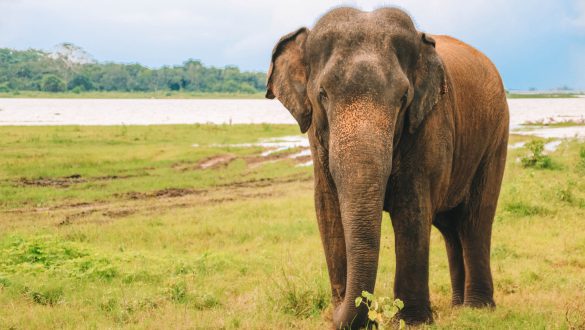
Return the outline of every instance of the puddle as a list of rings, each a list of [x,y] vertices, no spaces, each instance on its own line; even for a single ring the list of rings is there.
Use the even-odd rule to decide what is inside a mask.
[[[310,147],[308,139],[304,136],[284,136],[286,137],[281,137],[262,139],[255,143],[233,144],[212,144],[208,146],[213,147],[221,147],[240,148],[261,147],[266,148],[272,151],[263,155],[266,156],[272,153],[289,149],[294,148],[308,148]],[[192,147],[199,147],[199,144],[193,144]]]
[[[516,149],[521,148],[527,143],[525,142],[516,142],[518,143],[510,144],[509,143],[508,148],[511,149]]]
[[[313,161],[311,160],[309,161],[308,161],[304,163],[297,164],[296,167],[302,167],[311,166],[313,165]]]
[[[261,158],[267,158],[265,162],[262,162],[255,160],[254,163],[259,164],[261,163],[272,162],[279,160],[269,158],[276,153],[296,148],[302,148],[299,152],[288,156],[286,158],[298,160],[303,162],[296,165],[299,166],[308,166],[312,165],[312,161],[302,161],[306,158],[310,159],[311,155],[309,147],[310,147],[307,137],[303,136],[286,136],[282,137],[262,139],[255,143],[233,144],[212,144],[208,147],[218,147],[223,148],[227,147],[232,148],[243,148],[260,147],[265,149],[260,155]],[[200,147],[200,144],[193,144],[192,147]]]
[[[545,138],[572,138],[585,139],[585,126],[574,126],[570,127],[560,127],[556,128],[538,127],[529,127],[522,129],[517,129],[510,132],[514,134],[535,136]]]
[[[552,152],[556,151],[561,144],[563,142],[560,140],[555,140],[544,144],[544,151],[547,152]],[[516,142],[518,143],[511,144],[507,147],[510,149],[518,149],[524,147],[526,144],[526,142]]]
[[[294,159],[304,157],[309,157],[311,156],[311,152],[310,149],[303,149],[303,150],[295,154],[289,156],[289,158],[293,158]]]
[[[563,141],[557,140],[556,141],[552,141],[545,144],[544,146],[544,150],[548,152],[553,152],[559,147],[562,142]]]

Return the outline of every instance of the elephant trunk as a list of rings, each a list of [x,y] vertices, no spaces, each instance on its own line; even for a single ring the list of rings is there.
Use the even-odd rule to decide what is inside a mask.
[[[381,222],[385,190],[391,168],[392,142],[392,133],[388,126],[366,120],[362,120],[350,130],[344,130],[350,134],[335,134],[334,132],[344,133],[342,129],[332,129],[331,133],[329,158],[332,175],[337,189],[346,246],[347,266],[347,277],[345,295],[333,315],[334,326],[340,328],[358,328],[367,321],[367,309],[365,305],[355,306],[355,299],[361,296],[362,291],[374,292],[376,279],[380,246]]]
[[[382,207],[382,198],[381,193],[383,189],[380,184],[371,184],[365,183],[365,187],[347,187],[356,191],[349,194],[340,194],[345,196],[340,199],[342,220],[346,244],[347,264],[347,278],[345,296],[342,302],[337,308],[333,317],[334,325],[339,328],[354,327],[359,327],[366,321],[367,311],[364,305],[355,307],[355,299],[361,296],[362,291],[374,292],[378,263],[381,227]]]

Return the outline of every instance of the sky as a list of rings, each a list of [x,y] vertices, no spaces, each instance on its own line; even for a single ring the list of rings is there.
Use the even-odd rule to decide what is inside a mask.
[[[413,18],[418,29],[433,34],[447,34],[467,42],[485,53],[497,65],[507,89],[552,89],[564,86],[585,91],[585,0],[408,0],[386,1],[366,0],[358,1],[320,0],[157,0],[0,0],[0,47],[19,49],[37,48],[50,51],[59,43],[70,42],[84,49],[99,61],[138,63],[152,67],[181,64],[189,58],[202,60],[203,64],[217,66],[235,65],[244,70],[267,71],[272,47],[281,36],[302,26],[312,27],[318,18],[331,8],[348,5],[369,11],[384,6],[395,6],[406,10]]]

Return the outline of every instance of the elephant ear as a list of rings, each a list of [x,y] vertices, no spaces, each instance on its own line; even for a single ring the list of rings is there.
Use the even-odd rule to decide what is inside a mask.
[[[310,128],[312,117],[312,109],[307,94],[307,67],[304,60],[304,52],[306,40],[310,31],[306,28],[302,28],[294,32],[286,35],[281,38],[273,50],[271,64],[268,74],[266,98],[271,99],[277,98],[290,112],[299,124],[302,133],[304,133]]]
[[[413,134],[426,117],[432,110],[446,90],[446,84],[444,66],[438,54],[435,49],[436,44],[434,39],[425,33],[419,33],[421,44],[420,51],[415,74],[414,85],[414,96],[409,108],[408,114],[409,124],[409,132]]]

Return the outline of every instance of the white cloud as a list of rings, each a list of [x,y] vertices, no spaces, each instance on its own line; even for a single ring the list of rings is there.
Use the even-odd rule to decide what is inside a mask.
[[[569,18],[569,23],[573,26],[577,28],[582,32],[585,32],[585,1],[581,0],[581,1],[577,0],[575,4],[575,12],[573,17]]]

